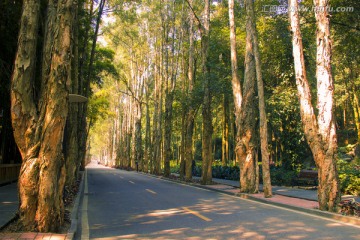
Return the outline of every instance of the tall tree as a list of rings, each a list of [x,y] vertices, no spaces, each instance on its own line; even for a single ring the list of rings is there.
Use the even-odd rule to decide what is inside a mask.
[[[232,83],[233,96],[234,100],[235,111],[235,118],[236,128],[239,129],[239,122],[242,100],[242,92],[240,79],[238,71],[237,51],[236,42],[236,29],[234,13],[234,0],[229,0],[228,6],[229,8],[229,15],[230,35],[230,39],[231,61]]]
[[[188,86],[186,86],[188,90],[187,104],[186,111],[184,118],[184,138],[183,142],[184,148],[184,154],[183,158],[185,163],[185,180],[190,181],[192,178],[192,173],[193,151],[193,139],[195,115],[196,111],[195,110],[193,101],[194,97],[193,98],[194,92],[195,71],[194,54],[195,47],[194,40],[194,31],[193,27],[194,23],[194,13],[191,11],[189,11],[189,24],[188,28],[189,34],[188,62],[187,75]],[[192,0],[189,0],[189,3],[192,4]]]
[[[202,184],[210,184],[212,181],[212,162],[213,158],[212,145],[212,138],[213,128],[212,124],[211,103],[210,76],[209,72],[208,59],[208,53],[210,33],[210,0],[205,0],[205,3],[203,17],[203,21],[202,25],[199,21],[201,32],[201,43],[202,61],[203,87],[204,91],[202,111],[203,122],[202,129]]]
[[[258,191],[257,164],[257,144],[258,134],[256,130],[257,121],[253,121],[258,118],[256,98],[256,74],[255,69],[254,48],[253,37],[251,33],[252,25],[252,20],[250,14],[246,14],[246,42],[245,65],[244,83],[243,96],[240,114],[237,125],[239,127],[237,135],[237,140],[236,153],[238,157],[240,170],[240,191],[243,192],[253,193]],[[245,5],[247,13],[251,10],[251,6],[247,0]]]
[[[229,161],[229,124],[230,120],[229,113],[229,98],[227,94],[224,94],[223,99],[223,110],[222,129],[222,155],[221,157],[223,166],[227,166],[227,165]]]
[[[267,125],[266,112],[263,81],[262,75],[262,71],[260,54],[258,36],[256,26],[256,21],[254,9],[254,5],[253,0],[246,0],[247,10],[247,16],[250,22],[250,28],[247,28],[248,32],[252,37],[253,45],[254,56],[256,71],[257,85],[259,105],[260,127],[260,143],[262,162],[263,189],[265,197],[272,197],[272,192],[270,174],[269,158],[268,143],[268,132]]]
[[[229,0],[228,4],[229,12],[230,39],[231,62],[231,67],[232,77],[231,84],[232,82],[232,87],[234,103],[234,111],[236,128],[237,132],[235,133],[235,137],[236,141],[240,138],[239,133],[240,125],[239,127],[240,120],[240,116],[242,101],[242,91],[240,79],[238,71],[237,51],[236,42],[236,29],[234,11],[234,0]]]
[[[337,204],[340,199],[339,190],[339,185],[335,161],[337,144],[335,124],[333,116],[333,82],[331,70],[331,46],[328,8],[329,4],[328,0],[314,0],[316,21],[317,29],[316,33],[317,53],[317,65],[316,69],[317,85],[317,107],[318,112],[317,121],[312,104],[310,86],[307,79],[302,41],[300,27],[300,21],[298,8],[299,6],[297,0],[289,0],[289,4],[294,11],[289,11],[289,16],[293,38],[292,38],[295,73],[296,81],[300,103],[300,111],[306,138],[311,149],[316,164],[318,168],[319,184],[318,194],[319,208],[323,210],[335,211]]]
[[[165,74],[166,78],[165,85],[165,101],[164,124],[164,147],[163,151],[164,159],[164,176],[169,177],[170,175],[170,161],[172,157],[171,143],[172,137],[173,108],[174,97],[176,82],[176,78],[178,66],[178,61],[179,57],[177,56],[178,48],[176,45],[176,41],[175,37],[179,32],[176,27],[176,3],[174,0],[171,7],[167,1],[167,14],[170,16],[167,16],[167,22],[169,22],[164,25],[168,28],[165,30],[166,36],[164,36],[166,45],[165,59],[166,65]],[[181,37],[182,33],[180,33],[177,45],[180,45],[182,40]]]
[[[71,37],[73,4],[72,0],[61,1],[56,3],[49,1],[47,6],[49,10],[47,16],[48,27],[47,31],[51,32],[57,30],[57,35],[44,35],[52,40],[45,39],[44,43],[54,43],[49,55],[44,51],[43,57],[51,56],[48,75],[41,79],[41,90],[38,99],[34,95],[32,85],[36,76],[36,60],[39,56],[36,49],[37,45],[40,8],[40,2],[31,0],[24,1],[18,47],[12,79],[11,94],[12,107],[11,112],[15,139],[21,153],[23,160],[19,180],[19,189],[20,205],[19,210],[20,222],[25,230],[36,230],[44,232],[57,231],[63,222],[64,212],[62,194],[65,181],[65,173],[62,141],[68,109],[68,93],[67,86],[70,82],[71,58]]]
[[[106,1],[107,0],[100,0],[98,10],[95,21],[95,26],[93,35],[90,38],[90,29],[92,18],[93,13],[94,1],[92,0],[90,2],[90,22],[87,23],[88,25],[85,32],[84,47],[83,45],[81,60],[79,64],[80,80],[79,86],[80,90],[80,94],[84,95],[86,97],[90,97],[91,93],[91,89],[90,85],[94,78],[94,61],[95,57],[98,34]],[[87,121],[88,104],[84,104],[79,112],[80,116],[79,117],[79,157],[81,158],[82,166],[84,168],[86,164],[85,161],[87,152],[88,134],[90,126]],[[91,43],[90,54],[88,51],[88,45],[91,38]]]
[[[77,103],[70,103],[68,116],[65,129],[64,144],[65,145],[64,149],[66,172],[66,185],[70,186],[74,184],[80,167],[80,163],[78,155],[78,124],[77,120],[79,107]],[[72,36],[72,43],[71,76],[71,86],[69,92],[74,94],[78,94],[79,89],[78,62],[79,57],[78,40],[78,33],[79,35],[78,26],[78,3],[74,8]]]

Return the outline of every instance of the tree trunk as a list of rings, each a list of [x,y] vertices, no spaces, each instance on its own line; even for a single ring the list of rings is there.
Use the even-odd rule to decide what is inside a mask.
[[[147,84],[146,97],[146,118],[145,137],[145,145],[144,158],[144,162],[143,171],[147,173],[149,169],[151,169],[150,161],[151,151],[150,153],[151,139],[151,122],[150,118],[149,101],[149,95],[148,86]]]
[[[172,121],[172,106],[174,97],[173,96],[173,92],[171,91],[172,92],[168,92],[165,98],[165,109],[164,118],[165,118],[164,125],[164,131],[165,129],[164,136],[164,176],[169,178],[170,174],[170,161],[172,157],[171,143]]]
[[[202,62],[203,84],[204,92],[202,112],[203,121],[202,132],[202,178],[201,180],[202,184],[210,184],[212,181],[212,160],[213,156],[212,147],[212,136],[213,128],[212,124],[211,105],[210,79],[209,73],[209,69],[207,64],[209,41],[210,14],[210,0],[205,0],[204,14],[203,18],[204,20],[201,33]]]
[[[66,175],[66,186],[72,186],[75,182],[77,178],[80,165],[78,154],[78,128],[77,130],[78,124],[77,120],[78,112],[78,103],[71,103],[69,107],[69,115],[67,120],[66,127],[65,136],[68,137],[64,140],[67,144],[64,150],[66,151],[65,157]],[[73,31],[72,39],[73,43],[72,56],[73,56],[71,61],[72,65],[71,70],[71,93],[78,94],[79,89],[78,62],[79,57],[78,50],[78,6],[75,4],[74,10],[75,12],[73,20],[74,23],[72,31]]]
[[[331,49],[330,26],[329,12],[323,10],[323,8],[328,9],[329,5],[329,0],[314,0],[314,5],[322,9],[319,11],[315,11],[315,14],[317,26],[316,38],[317,46],[317,67],[316,71],[317,83],[317,95],[318,121],[319,131],[325,144],[322,144],[326,158],[318,160],[319,170],[319,190],[318,188],[320,210],[326,210],[335,211],[338,203],[340,200],[338,176],[336,166],[337,140],[335,122],[335,118],[333,113],[334,103],[333,97],[334,93],[334,86],[331,68]]]
[[[222,122],[223,126],[222,131],[222,165],[226,167],[229,161],[229,100],[227,95],[225,94],[224,93],[223,102],[223,120]]]
[[[12,80],[11,98],[12,102],[12,120],[15,139],[22,155],[23,161],[19,178],[19,191],[20,205],[19,210],[20,222],[24,230],[37,230],[43,232],[58,231],[63,222],[64,210],[62,198],[65,181],[65,172],[63,150],[63,138],[66,119],[68,111],[67,84],[69,86],[71,65],[71,53],[72,5],[72,0],[59,2],[54,12],[48,12],[49,25],[57,29],[57,33],[54,37],[53,46],[49,68],[49,78],[41,87],[42,91],[38,105],[33,98],[32,81],[35,77],[36,42],[38,30],[38,21],[40,6],[38,1],[24,1],[18,48]],[[54,19],[53,14],[58,16],[53,24]]]
[[[333,115],[333,85],[330,62],[331,52],[330,35],[328,13],[324,10],[328,5],[328,1],[314,1],[315,8],[321,6],[321,11],[315,11],[317,26],[317,68],[316,72],[317,76],[318,106],[318,122],[316,119],[311,101],[311,95],[310,86],[307,80],[305,66],[298,11],[289,11],[289,15],[293,37],[293,51],[296,81],[300,103],[300,111],[305,135],[314,157],[315,162],[318,168],[319,183],[318,196],[320,210],[324,210],[335,211],[338,202],[340,198],[335,158],[337,145],[336,140],[336,133]],[[293,9],[298,9],[298,2],[295,0],[290,0],[289,2]]]
[[[239,130],[239,122],[241,109],[242,99],[242,94],[240,78],[238,72],[237,54],[236,47],[236,29],[234,15],[234,0],[229,0],[229,16],[230,36],[230,40],[231,60],[232,82],[232,87],[234,100],[235,114],[235,119],[236,129]],[[239,136],[235,137],[238,138]]]
[[[186,117],[187,111],[185,107],[182,113],[181,128],[181,133],[180,158],[180,167],[179,171],[180,179],[183,180],[185,179],[185,173],[186,175],[185,168],[185,140],[187,135],[186,134]]]
[[[252,36],[254,53],[254,57],[256,66],[256,70],[257,84],[259,105],[260,127],[260,142],[261,146],[262,168],[263,186],[264,196],[268,198],[268,197],[272,197],[272,191],[270,175],[269,155],[268,146],[268,135],[266,114],[266,110],[263,83],[261,62],[259,46],[257,32],[256,27],[256,23],[253,0],[247,0],[247,14],[249,18],[250,24],[250,33]]]
[[[238,136],[236,151],[238,157],[240,170],[240,192],[253,193],[258,192],[258,187],[256,183],[256,168],[257,163],[256,159],[257,151],[256,147],[257,145],[257,134],[256,130],[257,126],[257,121],[254,120],[258,118],[257,110],[256,95],[256,85],[255,87],[256,80],[253,38],[251,34],[251,23],[252,25],[251,17],[247,13],[246,21],[246,43],[245,64],[244,87],[239,123]],[[248,13],[250,9],[247,1],[245,6]]]
[[[135,106],[136,104],[135,111],[135,121],[134,119],[135,131],[134,133],[135,137],[135,143],[134,141],[135,147],[135,154],[134,158],[136,163],[136,167],[141,166],[139,167],[143,166],[143,158],[142,139],[142,135],[141,131],[142,125],[141,121],[142,115],[142,107],[140,102],[136,101],[135,102]],[[141,170],[143,169],[138,169]]]
[[[194,128],[195,110],[193,106],[193,92],[195,76],[194,69],[194,51],[195,47],[194,46],[194,31],[193,27],[194,21],[194,16],[192,12],[190,12],[189,21],[189,48],[188,52],[189,56],[187,73],[188,87],[188,101],[187,111],[185,114],[184,125],[185,129],[184,148],[185,177],[185,181],[191,181],[192,177],[192,166],[194,158],[193,157],[193,136]],[[192,4],[192,1],[189,3]]]
[[[92,74],[93,69],[93,65],[96,49],[97,39],[104,7],[106,0],[101,0],[99,4],[99,8],[96,19],[95,24],[95,31],[92,37],[92,44],[90,53],[90,57],[87,63],[87,71],[83,73],[86,77],[81,79],[85,82],[80,81],[80,85],[84,85],[82,91],[85,97],[90,97],[90,84],[93,77]],[[87,118],[88,107],[88,103],[83,105],[79,122],[80,127],[79,148],[80,156],[83,169],[86,164],[86,160],[87,144],[88,136],[87,132],[89,131],[90,125],[88,126],[86,118]],[[87,47],[87,43],[85,45],[84,51],[88,51]],[[87,59],[88,54],[85,54],[85,62]],[[93,3],[91,5],[91,9],[90,13],[92,13]]]
[[[153,126],[153,139],[152,143],[153,147],[152,153],[153,169],[153,173],[157,175],[161,174],[161,136],[162,136],[161,132],[162,99],[162,72],[161,67],[157,66],[155,68],[155,80],[154,99],[154,103]],[[158,57],[161,58],[156,60],[160,62],[162,56],[158,56]]]
[[[236,147],[240,138],[239,132],[240,126],[240,117],[241,112],[242,100],[243,99],[240,79],[238,71],[237,55],[236,46],[236,28],[234,16],[234,0],[229,0],[228,5],[229,3],[229,15],[230,37],[231,63],[232,79],[231,84],[232,82],[232,89],[233,93],[234,105],[235,125],[233,133],[234,137],[234,144]],[[238,153],[235,148],[235,163],[239,162],[240,157]]]

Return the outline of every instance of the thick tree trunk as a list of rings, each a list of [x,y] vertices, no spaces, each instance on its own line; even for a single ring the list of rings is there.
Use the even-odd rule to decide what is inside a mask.
[[[293,37],[293,51],[296,81],[300,103],[300,111],[306,138],[311,149],[318,169],[319,183],[318,195],[319,203],[319,209],[324,210],[335,211],[337,203],[340,199],[339,186],[337,175],[335,158],[337,145],[336,140],[336,133],[333,116],[333,85],[330,62],[331,52],[329,21],[324,7],[328,6],[328,1],[314,1],[316,7],[321,6],[321,10],[315,13],[317,21],[317,79],[318,83],[317,87],[318,95],[318,121],[317,121],[311,101],[311,95],[310,86],[307,80],[305,66],[298,11],[289,11],[289,15]],[[290,0],[289,3],[293,9],[298,9],[298,2],[295,0]]]
[[[251,26],[252,22],[250,16],[247,14],[246,21],[246,43],[245,64],[244,87],[239,123],[238,136],[236,151],[238,157],[240,170],[240,192],[254,193],[258,191],[258,187],[256,183],[257,151],[257,130],[256,132],[257,125],[257,121],[255,121],[258,117],[256,98],[256,80],[255,65],[253,41],[251,33]],[[250,5],[246,4],[247,12]]]
[[[32,81],[35,76],[36,42],[38,29],[39,4],[35,1],[24,1],[23,14],[21,20],[21,26],[18,49],[12,81],[11,97],[12,101],[12,118],[15,138],[23,158],[23,162],[19,178],[19,189],[20,205],[19,210],[20,222],[25,230],[37,230],[42,232],[57,231],[63,222],[64,211],[62,198],[65,181],[65,172],[63,150],[63,136],[68,109],[67,86],[70,80],[72,12],[72,0],[59,2],[55,12],[49,13],[47,17],[49,21],[54,21],[52,14],[57,14],[56,22],[48,25],[57,28],[57,34],[54,38],[54,42],[49,69],[49,79],[41,84],[47,84],[41,87],[42,91],[38,112],[32,94]],[[37,117],[37,112],[46,117]]]
[[[256,67],[256,72],[258,95],[259,105],[260,127],[260,139],[262,162],[262,169],[263,185],[264,197],[272,197],[272,191],[270,175],[269,155],[268,146],[268,135],[266,113],[264,91],[262,75],[262,71],[260,53],[257,32],[256,27],[256,23],[253,0],[246,0],[247,10],[247,14],[249,18],[250,24],[250,28],[249,30],[253,40],[254,56]]]
[[[212,124],[211,103],[210,81],[209,70],[207,64],[209,41],[210,15],[210,4],[209,0],[205,0],[204,14],[203,17],[204,21],[201,33],[202,60],[202,67],[204,92],[202,112],[203,121],[202,132],[202,178],[201,180],[202,184],[210,184],[212,181],[212,161],[213,157],[212,146],[212,136],[213,128]]]
[[[318,192],[319,196],[319,205],[321,210],[326,210],[335,211],[338,203],[340,200],[339,187],[339,183],[336,166],[337,140],[335,123],[335,119],[333,111],[334,107],[334,86],[331,68],[331,46],[329,13],[322,8],[328,9],[329,5],[329,0],[314,0],[314,5],[322,9],[319,11],[315,11],[315,14],[317,26],[316,36],[317,48],[317,66],[316,70],[317,84],[317,97],[318,119],[319,132],[322,137],[325,158],[318,160],[319,172],[319,188]]]

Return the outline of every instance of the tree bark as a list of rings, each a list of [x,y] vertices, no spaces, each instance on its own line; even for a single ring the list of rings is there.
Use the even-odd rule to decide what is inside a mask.
[[[210,15],[210,0],[205,0],[205,3],[203,19],[204,19],[202,28],[201,29],[201,38],[202,58],[202,62],[203,84],[204,92],[202,114],[203,118],[202,135],[202,175],[201,184],[210,184],[212,181],[212,161],[213,157],[212,146],[212,136],[213,128],[212,124],[211,105],[210,79],[209,73],[209,69],[207,65],[209,42]]]
[[[65,132],[65,137],[67,138],[63,141],[67,143],[64,150],[65,154],[66,177],[66,186],[72,186],[75,182],[77,178],[80,165],[78,154],[78,118],[78,103],[72,103],[69,107],[69,114],[66,125]],[[74,11],[75,13],[73,17],[72,42],[72,47],[71,72],[71,93],[78,94],[79,89],[78,62],[79,57],[78,46],[78,5],[74,5]]]
[[[155,175],[160,175],[161,171],[161,153],[162,133],[161,129],[162,109],[162,86],[163,88],[162,81],[163,83],[162,74],[163,73],[161,67],[163,66],[156,66],[155,69],[155,80],[154,99],[154,103],[153,126],[153,136],[152,147],[153,145],[152,155],[153,169],[152,173],[157,174]],[[157,56],[158,60],[156,61],[161,62],[162,59],[161,56]]]
[[[254,56],[256,68],[256,72],[258,95],[259,105],[260,127],[260,142],[262,162],[262,168],[263,186],[264,196],[268,198],[272,196],[272,189],[271,185],[270,172],[268,144],[268,133],[267,126],[266,109],[265,102],[263,81],[262,74],[261,60],[259,46],[258,37],[256,27],[256,21],[254,9],[254,5],[253,0],[246,0],[247,7],[247,14],[250,20],[250,33],[252,37],[253,42]]]
[[[317,26],[317,68],[316,72],[317,76],[318,106],[318,117],[317,121],[311,101],[311,95],[310,86],[307,79],[306,74],[301,35],[300,24],[298,9],[298,2],[295,0],[289,0],[290,5],[294,11],[289,11],[290,24],[293,35],[292,44],[293,42],[293,51],[296,81],[300,103],[300,111],[305,135],[314,157],[315,162],[318,168],[319,183],[318,196],[320,210],[335,211],[340,198],[335,158],[337,145],[336,138],[336,133],[333,115],[333,83],[331,71],[331,49],[330,34],[328,14],[325,8],[328,6],[328,1],[314,1],[315,8],[321,6],[321,11],[315,11]]]
[[[229,16],[230,36],[230,40],[231,60],[232,82],[232,87],[234,100],[235,114],[235,122],[237,130],[239,129],[239,121],[241,109],[242,99],[242,92],[240,78],[238,72],[237,54],[236,45],[236,28],[234,16],[234,0],[229,0]]]
[[[223,112],[222,131],[222,164],[223,166],[227,166],[229,161],[229,100],[227,95],[225,94],[224,93],[223,100]]]
[[[35,1],[24,1],[19,42],[12,82],[11,96],[12,104],[12,120],[15,138],[23,159],[19,180],[19,189],[20,205],[19,210],[20,222],[25,230],[37,230],[42,232],[57,231],[63,222],[64,209],[62,198],[65,181],[65,172],[63,150],[63,138],[66,119],[68,111],[68,86],[70,81],[71,61],[71,45],[72,11],[73,4],[72,0],[62,1],[57,4],[56,12],[48,14],[47,19],[56,23],[49,22],[49,26],[53,26],[58,31],[54,38],[48,78],[46,82],[42,81],[42,91],[38,105],[33,97],[32,82],[35,77],[35,65],[39,10],[40,5]],[[38,117],[38,111],[42,115],[47,117]],[[56,18],[51,14],[56,14]]]
[[[172,106],[174,97],[173,96],[173,92],[168,92],[165,98],[165,111],[164,116],[165,120],[164,125],[165,132],[164,133],[164,176],[169,178],[170,174],[170,161],[172,157],[171,143],[172,119]]]
[[[136,167],[140,166],[140,169],[137,169],[142,171],[141,165],[142,167],[143,165],[143,158],[142,139],[142,135],[141,131],[142,125],[141,121],[142,115],[142,106],[141,102],[137,101],[135,101],[135,118],[134,122],[135,132],[134,131],[135,140],[134,145],[135,143],[135,154],[134,158],[137,166]]]
[[[187,75],[188,85],[188,101],[187,112],[185,113],[184,120],[185,134],[183,144],[184,142],[184,160],[186,169],[185,170],[185,181],[191,181],[192,177],[192,164],[194,159],[193,156],[193,134],[194,130],[195,110],[193,106],[193,92],[195,76],[194,69],[194,48],[195,50],[194,43],[194,31],[193,27],[194,23],[194,16],[192,12],[190,12],[189,21],[189,48],[188,52],[189,56],[188,63]],[[192,0],[189,0],[190,4],[192,4]]]
[[[249,14],[246,15],[246,43],[245,64],[244,87],[239,123],[238,122],[239,129],[236,150],[239,162],[240,172],[240,192],[253,193],[258,192],[258,187],[256,183],[257,153],[257,133],[256,131],[258,115],[256,109],[257,109],[256,96],[256,78],[255,65],[254,52],[253,37],[251,33],[251,26],[252,22]],[[248,2],[246,2],[246,12],[250,11]]]
[[[234,0],[229,0],[228,4],[229,6],[229,15],[230,37],[231,63],[232,79],[231,84],[232,82],[232,87],[234,103],[235,126],[234,129],[234,144],[236,147],[240,138],[239,132],[241,119],[240,118],[242,102],[243,97],[242,94],[242,90],[241,83],[238,71],[237,55],[236,46],[236,28],[234,14]],[[235,163],[239,161],[240,158],[239,153],[235,148]]]

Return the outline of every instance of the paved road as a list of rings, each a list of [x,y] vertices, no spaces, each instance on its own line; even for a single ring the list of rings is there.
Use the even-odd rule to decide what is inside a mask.
[[[360,226],[353,226],[326,219],[260,203],[234,197],[215,192],[166,181],[133,172],[129,172],[101,167],[93,164],[87,168],[87,177],[82,208],[81,239],[217,239],[360,239]]]
[[[13,183],[5,186],[2,186],[0,190],[0,227],[1,227],[8,223],[15,215],[18,209],[18,200],[17,183]]]

